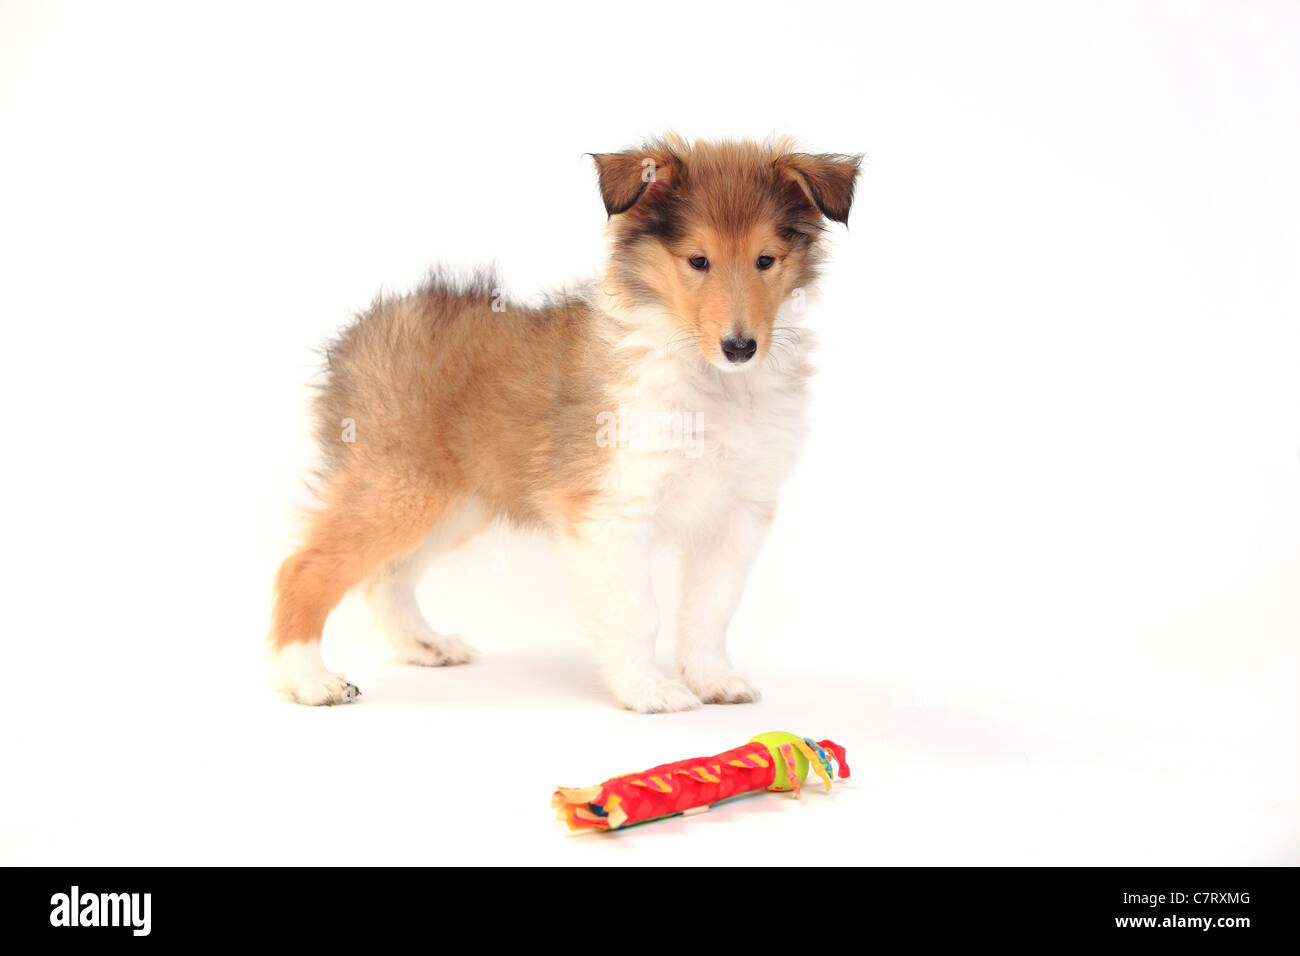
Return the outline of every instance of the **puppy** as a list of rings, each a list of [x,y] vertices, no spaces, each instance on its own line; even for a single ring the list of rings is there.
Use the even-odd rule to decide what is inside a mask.
[[[378,623],[404,661],[427,666],[466,663],[473,651],[457,637],[438,634],[423,618],[414,590],[427,565],[497,519],[555,534],[576,560],[585,615],[609,689],[623,706],[639,712],[676,712],[708,703],[754,702],[759,691],[729,662],[725,634],[804,434],[811,337],[799,327],[822,257],[825,219],[847,224],[860,157],[792,152],[788,143],[688,142],[672,136],[627,151],[594,155],[611,243],[606,271],[587,291],[532,309],[504,303],[488,275],[460,283],[436,276],[413,295],[379,301],[327,349],[328,371],[315,403],[316,434],[325,462],[303,546],[279,568],[270,636],[279,688],[304,705],[354,700],[358,688],[323,665],[319,644],[327,616],[349,589],[363,584]],[[653,659],[659,620],[651,582],[651,548],[662,539],[679,546],[683,565],[674,677],[661,673]]]

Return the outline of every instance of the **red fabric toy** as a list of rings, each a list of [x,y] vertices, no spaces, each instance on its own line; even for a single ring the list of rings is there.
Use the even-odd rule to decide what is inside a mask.
[[[844,749],[830,740],[814,741],[781,731],[756,736],[749,743],[717,755],[668,763],[637,773],[622,775],[588,788],[557,788],[551,801],[559,816],[572,830],[589,829],[611,830],[696,809],[747,792],[764,789],[799,792],[810,766],[831,789],[832,760],[838,765],[840,778],[850,777]]]

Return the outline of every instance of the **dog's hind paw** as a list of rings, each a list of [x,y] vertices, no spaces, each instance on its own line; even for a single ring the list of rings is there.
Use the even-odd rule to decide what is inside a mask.
[[[404,641],[399,653],[406,663],[429,667],[465,664],[473,660],[476,655],[475,650],[458,636],[452,635],[443,636],[439,634],[436,638]]]
[[[297,703],[312,706],[329,705],[352,702],[362,694],[359,688],[339,674],[324,673],[310,676],[299,681],[290,689],[290,694]]]

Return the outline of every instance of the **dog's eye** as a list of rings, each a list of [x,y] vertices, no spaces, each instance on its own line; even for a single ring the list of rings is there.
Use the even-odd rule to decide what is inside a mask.
[[[756,261],[756,265],[759,270],[767,270],[773,265],[775,261],[774,257],[766,255],[762,255]]]
[[[702,271],[708,268],[709,262],[707,258],[703,256],[693,256],[688,259],[689,264],[695,269]]]

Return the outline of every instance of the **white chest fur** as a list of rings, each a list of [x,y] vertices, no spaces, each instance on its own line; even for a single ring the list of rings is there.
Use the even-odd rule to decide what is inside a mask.
[[[611,315],[616,347],[631,358],[630,373],[611,389],[612,407],[601,415],[598,443],[616,449],[603,488],[601,509],[609,517],[652,519],[658,533],[674,538],[698,534],[739,502],[764,507],[775,503],[780,486],[796,463],[805,430],[811,335],[794,329],[791,315],[778,320],[784,331],[781,342],[751,367],[729,373],[709,363],[662,316],[645,310]]]

